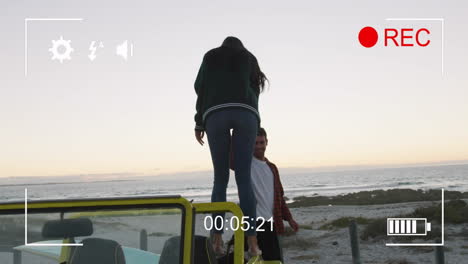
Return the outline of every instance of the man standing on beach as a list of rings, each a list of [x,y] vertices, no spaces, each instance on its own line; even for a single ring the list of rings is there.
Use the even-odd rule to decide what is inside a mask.
[[[292,229],[297,232],[299,227],[293,218],[285,201],[283,188],[280,179],[279,173],[275,164],[271,162],[265,157],[265,153],[268,142],[267,135],[265,129],[259,128],[256,139],[254,154],[251,167],[251,180],[257,203],[256,207],[257,217],[262,217],[266,221],[273,217],[273,231],[268,221],[262,226],[265,231],[257,232],[258,245],[262,251],[262,258],[265,260],[283,260],[282,252],[280,244],[280,237],[285,231],[283,220],[288,222]]]

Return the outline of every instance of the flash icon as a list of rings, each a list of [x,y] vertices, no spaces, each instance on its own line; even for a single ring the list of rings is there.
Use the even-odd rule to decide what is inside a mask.
[[[96,46],[96,41],[92,41],[89,48],[90,52],[90,55],[89,53],[88,57],[91,61],[95,61],[94,60],[97,56],[96,57],[96,52],[98,48],[103,48],[104,46],[102,42],[99,43],[99,46]]]

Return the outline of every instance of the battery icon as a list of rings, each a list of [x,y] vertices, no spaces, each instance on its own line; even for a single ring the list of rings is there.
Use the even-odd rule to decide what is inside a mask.
[[[431,232],[431,223],[427,223],[427,218],[387,218],[387,236],[426,236],[427,232]]]

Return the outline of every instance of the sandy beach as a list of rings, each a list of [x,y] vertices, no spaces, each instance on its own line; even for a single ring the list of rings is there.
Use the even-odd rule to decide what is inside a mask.
[[[440,237],[440,224],[434,219],[440,219],[439,200],[432,194],[441,192],[405,190],[396,190],[353,193],[349,195],[329,197],[317,196],[303,198],[299,204],[297,200],[289,204],[292,215],[300,226],[299,233],[293,233],[288,226],[287,231],[282,240],[285,264],[304,264],[308,263],[339,264],[352,263],[352,257],[349,230],[349,217],[357,220],[361,259],[362,263],[383,264],[406,264],[435,263],[435,248],[430,246],[418,247],[387,247],[386,243],[399,243],[386,236],[386,228],[369,228],[379,221],[385,223],[387,217],[403,217],[416,212],[428,214],[428,221],[432,222],[433,229],[430,233],[432,237],[428,240],[418,239],[409,242],[414,243],[433,243],[435,237]],[[133,215],[126,212],[91,218],[94,226],[93,236],[116,240],[123,246],[139,248],[140,242],[140,231],[144,229],[147,233],[148,251],[160,254],[167,239],[179,235],[181,224],[181,213],[163,211],[146,215]],[[446,198],[453,198],[445,200],[445,263],[456,264],[464,264],[468,255],[468,199],[464,198],[468,193],[446,192]],[[22,245],[24,221],[21,215],[12,217],[2,218],[0,228],[5,236],[0,237],[0,245]],[[58,219],[58,215],[40,214],[29,216],[28,224],[30,241],[40,241],[45,239],[40,236],[42,226],[47,220]],[[204,225],[204,220],[208,215],[196,215],[195,234],[208,236],[209,234]],[[388,202],[397,199],[421,199],[419,202],[371,204],[383,200],[383,196]],[[0,263],[12,263],[11,253],[0,253]],[[24,263],[35,263],[37,257],[26,253],[22,255]],[[225,242],[229,240],[233,233],[231,229],[222,236]],[[371,203],[366,205],[335,205],[344,203]],[[226,218],[230,219],[230,214],[226,214]],[[393,195],[396,191],[400,195]],[[366,237],[364,234],[373,234]],[[54,263],[51,261],[43,263]]]

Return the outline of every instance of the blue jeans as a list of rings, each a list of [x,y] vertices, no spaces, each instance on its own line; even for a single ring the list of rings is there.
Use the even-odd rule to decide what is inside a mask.
[[[256,201],[251,182],[251,165],[256,137],[258,128],[258,120],[256,115],[249,110],[241,108],[225,108],[209,114],[205,122],[205,127],[208,139],[214,170],[214,185],[211,200],[213,202],[226,202],[226,191],[229,180],[230,156],[230,149],[232,143],[235,178],[237,184],[240,206],[244,215],[248,217],[251,228],[245,232],[248,236],[256,234]],[[222,224],[217,226],[224,226],[224,213],[212,215],[214,220],[217,215],[221,215],[223,219]],[[223,232],[223,228],[220,230],[212,230],[218,234]],[[229,130],[233,128],[232,138]],[[239,223],[243,220],[239,218]]]

